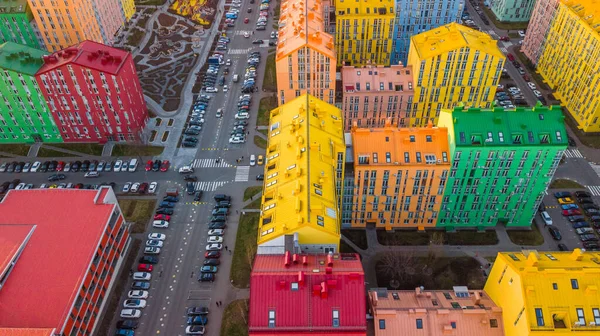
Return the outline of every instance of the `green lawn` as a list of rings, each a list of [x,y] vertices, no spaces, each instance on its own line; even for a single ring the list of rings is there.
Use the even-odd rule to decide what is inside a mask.
[[[277,99],[275,95],[271,96],[265,97],[260,100],[260,102],[257,117],[256,126],[269,126],[270,113],[273,109],[277,108]]]
[[[343,240],[340,240],[340,253],[357,253],[359,252],[355,250]]]
[[[341,231],[342,235],[343,235],[351,241],[358,247],[364,250],[368,249],[368,244],[366,235],[366,231],[363,229],[346,229]]]
[[[517,23],[507,22],[501,22],[497,20],[495,15],[494,14],[488,7],[484,6],[480,6],[484,11],[487,16],[491,21],[491,22],[495,26],[500,29],[507,30],[524,30],[528,27],[528,22],[522,22]]]
[[[554,179],[549,186],[549,189],[581,189],[585,187],[574,181],[567,179]]]
[[[253,186],[245,189],[243,199],[245,201],[249,200],[251,198],[262,191],[262,186]]]
[[[119,199],[118,201],[122,211],[125,218],[128,222],[136,222],[131,228],[131,233],[143,233],[152,216],[153,215],[156,203],[156,199]]]
[[[49,144],[47,145],[74,151],[79,152],[84,154],[97,156],[101,156],[104,146],[100,144],[77,143],[70,144],[66,144]]]
[[[131,45],[129,46],[135,47],[139,45],[139,44],[142,40],[145,34],[145,32],[141,30],[134,27],[131,27],[131,32],[128,36],[126,44]]]
[[[264,149],[266,149],[267,145],[267,139],[266,141],[263,137],[256,135],[254,137],[254,144],[258,147]]]
[[[270,54],[267,58],[263,83],[263,89],[267,91],[267,92],[271,92],[276,93],[277,91],[276,67],[275,60],[275,54]]]
[[[75,155],[57,151],[49,148],[43,147],[41,147],[38,151],[37,156],[42,158],[49,157],[73,157],[77,155]]]
[[[380,244],[393,246],[398,245],[411,246],[437,244],[454,245],[494,245],[498,243],[496,232],[491,230],[483,232],[470,231],[461,231],[450,233],[437,230],[433,230],[424,232],[411,230],[413,231],[406,230],[390,232],[383,230],[377,230],[377,237]]]
[[[4,144],[0,145],[0,151],[10,153],[19,156],[27,156],[28,153],[30,148],[30,145],[24,144]]]
[[[592,133],[588,134],[580,130],[576,122],[570,114],[567,109],[563,107],[563,114],[565,117],[565,122],[569,127],[575,134],[581,143],[591,148],[600,149],[600,136],[596,133]]]
[[[511,241],[515,244],[523,246],[536,246],[544,244],[544,239],[537,226],[535,223],[533,223],[530,230],[518,230],[520,231],[512,230],[508,230],[507,233]]]
[[[262,198],[259,197],[250,203],[244,208],[246,209],[260,209],[261,207]]]
[[[112,156],[157,156],[163,153],[164,147],[158,146],[131,145],[124,145],[118,144],[113,147]]]
[[[220,335],[223,336],[248,336],[248,300],[237,300],[230,303],[225,309],[223,313],[222,320]]]
[[[232,262],[230,277],[234,286],[238,288],[249,288],[250,273],[257,247],[257,241],[258,225],[260,214],[258,213],[247,213],[240,216],[236,239],[235,247]]]

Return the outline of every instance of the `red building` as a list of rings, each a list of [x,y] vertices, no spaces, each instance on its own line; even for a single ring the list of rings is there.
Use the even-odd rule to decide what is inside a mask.
[[[249,335],[291,335],[300,336],[343,335],[362,336],[366,335],[366,301],[363,269],[358,254],[334,254],[304,255],[287,253],[283,255],[256,255],[250,282]]]
[[[0,203],[0,303],[0,336],[16,335],[39,336],[62,335],[92,335],[103,310],[129,242],[129,232],[112,188],[102,187],[98,190],[53,189],[11,190]]]
[[[45,62],[36,74],[36,78],[50,108],[51,112],[65,142],[81,142],[132,141],[140,140],[142,132],[148,118],[143,94],[131,54],[125,51],[90,41],[85,41],[79,44],[43,57]]]

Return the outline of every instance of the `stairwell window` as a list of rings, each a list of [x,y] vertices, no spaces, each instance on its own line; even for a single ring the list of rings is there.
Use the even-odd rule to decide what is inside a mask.
[[[586,324],[584,312],[583,308],[576,308],[577,318],[578,316],[578,322],[581,326],[585,326]]]
[[[380,319],[379,322],[379,329],[382,330],[380,329],[385,329],[385,319]]]
[[[572,290],[573,289],[579,289],[578,282],[578,280],[576,279],[571,279]]]
[[[598,308],[592,308],[592,312],[593,312],[594,319],[596,326],[600,326],[600,309]]]
[[[333,310],[332,313],[332,323],[333,327],[338,327],[340,326],[339,319],[339,310]]]
[[[416,328],[419,329],[423,329],[423,320],[421,319],[416,319]]]
[[[543,326],[545,325],[544,321],[542,308],[535,308],[535,313],[538,327],[539,326]]]
[[[269,310],[269,328],[275,328],[275,319],[276,313],[275,315],[275,310]]]

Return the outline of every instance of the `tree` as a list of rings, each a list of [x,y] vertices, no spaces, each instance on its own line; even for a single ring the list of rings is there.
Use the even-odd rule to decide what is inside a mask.
[[[416,273],[417,260],[413,253],[386,252],[380,260],[378,264],[378,271],[384,274],[386,277],[391,279],[391,286],[396,281],[402,283],[411,281]]]

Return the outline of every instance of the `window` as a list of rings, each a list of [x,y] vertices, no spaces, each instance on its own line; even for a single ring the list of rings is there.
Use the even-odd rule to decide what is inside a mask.
[[[538,327],[539,326],[544,326],[544,321],[542,308],[535,308],[535,313]]]
[[[597,326],[600,326],[600,309],[598,308],[592,308],[593,315],[594,317],[594,321]]]
[[[452,328],[455,329],[456,329],[456,322],[450,322]]]
[[[386,152],[386,162],[389,163],[391,162],[391,154],[390,152]]]
[[[299,287],[297,282],[292,282],[291,285],[291,289],[292,291],[296,291],[300,288]]]
[[[414,135],[410,135],[410,142],[415,142],[415,136]]]
[[[445,292],[443,294],[445,298],[449,300],[453,298],[451,296],[450,293],[446,292]]]
[[[399,299],[399,294],[397,292],[393,292],[392,295],[394,300],[399,300],[400,298]]]
[[[579,289],[578,282],[578,280],[576,279],[571,279],[572,290],[573,289]]]
[[[374,163],[378,163],[378,154],[374,152],[373,155],[373,161]]]
[[[423,323],[422,319],[416,319],[416,328],[419,329],[423,329]]]
[[[274,328],[275,326],[275,310],[269,310],[269,328]]]
[[[332,323],[333,327],[339,327],[339,310],[333,310],[332,315],[332,319],[333,317]]]
[[[498,323],[497,319],[490,319],[490,327],[493,328],[498,328]]]
[[[558,290],[558,286],[557,283],[553,283],[552,285],[554,290]]]
[[[576,308],[577,315],[578,319],[578,323],[579,322],[581,326],[585,326],[586,324],[584,313],[584,312],[583,308]]]
[[[380,319],[379,322],[379,329],[385,329],[385,321],[384,319]]]
[[[430,135],[426,135],[426,142],[432,142],[432,136]]]
[[[409,152],[404,152],[404,157],[405,163],[409,163],[410,161],[409,156]]]

